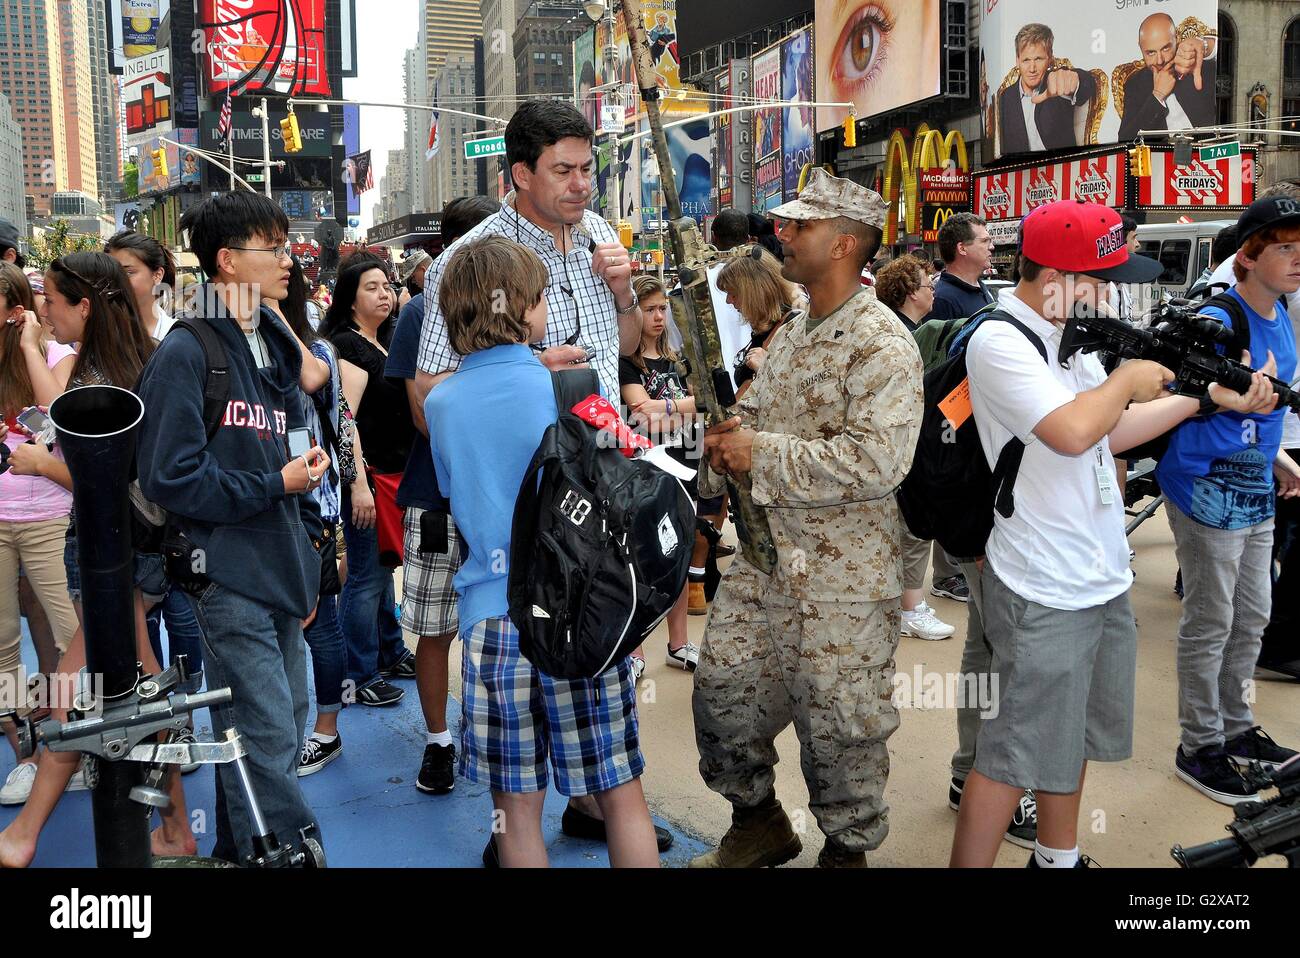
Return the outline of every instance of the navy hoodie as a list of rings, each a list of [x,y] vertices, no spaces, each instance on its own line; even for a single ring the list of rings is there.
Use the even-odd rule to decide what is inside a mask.
[[[137,454],[141,487],[146,498],[172,514],[198,547],[206,551],[207,574],[212,581],[257,602],[305,619],[317,605],[321,562],[310,538],[323,532],[319,509],[311,495],[286,495],[281,470],[288,461],[287,431],[306,427],[299,391],[301,356],[298,344],[269,309],[261,308],[259,329],[270,359],[269,367],[258,370],[244,334],[209,284],[196,296],[194,312],[178,314],[179,319],[211,312],[209,320],[228,352],[230,392],[224,421],[208,444],[203,417],[203,394],[207,368],[202,345],[189,331],[177,330],[166,336],[143,371],[138,391],[145,407]]]

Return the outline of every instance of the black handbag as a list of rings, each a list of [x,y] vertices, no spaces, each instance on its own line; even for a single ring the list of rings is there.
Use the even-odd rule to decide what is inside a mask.
[[[319,591],[320,596],[335,596],[340,594],[342,586],[339,576],[338,567],[336,535],[336,525],[327,522],[320,540],[312,540],[321,560],[320,586]]]

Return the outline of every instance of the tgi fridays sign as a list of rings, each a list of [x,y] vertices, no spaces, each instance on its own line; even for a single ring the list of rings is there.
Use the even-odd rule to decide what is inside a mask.
[[[987,220],[1005,220],[1021,218],[1039,206],[1060,200],[1076,199],[1113,207],[1125,206],[1125,154],[1117,152],[1055,163],[981,174],[975,176],[975,214]]]
[[[1245,207],[1255,199],[1255,158],[1253,150],[1244,150],[1238,155],[1204,162],[1193,155],[1192,162],[1186,166],[1175,165],[1172,150],[1153,149],[1151,157],[1151,176],[1137,179],[1137,200],[1140,207]]]

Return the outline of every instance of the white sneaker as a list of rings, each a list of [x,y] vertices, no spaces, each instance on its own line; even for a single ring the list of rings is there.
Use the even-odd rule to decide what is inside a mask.
[[[666,664],[671,667],[693,672],[698,664],[699,648],[689,641],[685,646],[676,650],[668,649],[666,657]]]
[[[914,611],[903,611],[902,615],[901,634],[924,640],[941,640],[949,638],[955,633],[955,627],[940,620],[926,603],[921,602]]]
[[[646,669],[646,664],[644,659],[638,656],[632,656],[630,666],[631,673],[633,678],[634,684],[639,683]]]
[[[0,790],[0,805],[20,805],[25,803],[30,795],[37,769],[35,763],[22,762],[18,764],[8,775],[3,786]]]

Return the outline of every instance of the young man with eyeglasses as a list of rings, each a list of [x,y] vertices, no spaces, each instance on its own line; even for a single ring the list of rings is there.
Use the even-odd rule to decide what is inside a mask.
[[[138,392],[146,408],[138,446],[139,479],[146,498],[170,512],[173,534],[184,534],[193,545],[192,578],[185,584],[204,634],[204,660],[211,688],[230,687],[232,704],[213,711],[217,738],[229,727],[237,727],[247,748],[252,784],[266,822],[281,843],[296,844],[301,830],[317,825],[301,791],[296,772],[308,707],[303,627],[316,615],[321,562],[315,544],[324,530],[316,503],[305,493],[318,485],[330,462],[319,446],[293,458],[287,437],[307,426],[298,396],[301,361],[300,345],[261,300],[284,300],[290,280],[287,219],[281,209],[261,194],[234,192],[207,199],[185,213],[180,224],[209,279],[177,318],[208,325],[225,347],[230,388],[223,420],[209,439],[204,413],[210,361],[196,335],[173,329],[142,374]],[[218,765],[216,857],[240,862],[253,851],[254,822],[232,766]]]

